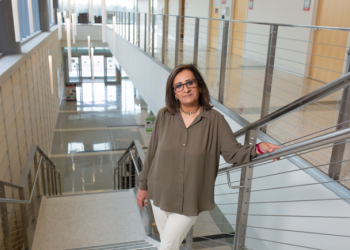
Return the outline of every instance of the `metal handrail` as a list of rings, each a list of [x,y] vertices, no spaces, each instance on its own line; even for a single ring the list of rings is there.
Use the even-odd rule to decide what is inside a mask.
[[[35,187],[37,182],[40,170],[42,166],[42,161],[44,161],[48,164],[47,167],[49,167],[53,170],[55,175],[60,175],[60,171],[55,169],[55,165],[54,164],[37,145],[32,145],[30,152],[29,152],[25,166],[22,172],[21,179],[20,177],[19,185],[16,185],[9,183],[1,181],[2,184],[13,188],[17,188],[19,190],[24,188],[28,179],[28,176],[31,170],[31,165],[33,162],[36,152],[39,152],[41,155],[36,174],[32,187],[30,198],[29,200],[22,200],[12,199],[0,198],[0,203],[5,203],[26,204],[31,204],[34,194]],[[59,180],[59,187],[60,193],[62,196],[61,184]]]
[[[200,19],[208,20],[221,21],[225,21],[239,23],[253,24],[266,25],[276,25],[286,27],[293,27],[306,28],[310,28],[315,29],[315,28],[319,29],[332,30],[346,31],[350,31],[350,28],[340,27],[321,26],[307,25],[298,25],[290,24],[278,23],[258,22],[251,21],[235,20],[226,20],[214,18],[210,18],[200,17]],[[195,19],[199,17],[191,16],[172,15],[166,14],[162,14],[143,12],[129,12],[132,13],[139,14],[159,15],[172,17],[189,18],[193,18]]]
[[[298,109],[308,105],[329,95],[346,87],[350,85],[350,72],[341,77],[331,82],[330,82],[306,95],[294,101],[264,117],[255,122],[254,122],[234,133],[235,137],[238,137],[243,135],[248,131],[253,129],[257,129],[270,123],[281,117],[286,115]]]
[[[249,163],[242,164],[237,166],[233,165],[223,168],[219,169],[218,173],[223,173],[242,168],[265,162],[273,159],[288,155],[315,148],[323,145],[332,143],[346,139],[350,137],[350,127],[345,129],[339,130],[332,132],[298,143],[279,149],[273,152],[258,156],[252,159],[253,160]]]

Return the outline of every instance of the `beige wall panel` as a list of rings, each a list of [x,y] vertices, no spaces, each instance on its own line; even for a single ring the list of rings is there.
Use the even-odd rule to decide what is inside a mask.
[[[25,125],[23,121],[19,127],[17,127],[18,130],[17,135],[18,133],[18,138],[21,138],[23,135],[25,131]]]
[[[3,121],[4,118],[2,106],[2,104],[0,101],[0,122]]]
[[[32,140],[33,138],[33,143],[34,145],[38,145],[38,138],[36,130],[34,132],[33,130],[33,135]]]
[[[28,87],[33,88],[33,75],[32,70],[31,70],[27,72],[27,75]]]
[[[2,96],[5,101],[5,97],[6,97],[11,93],[12,89],[11,79],[9,78],[1,87]]]
[[[5,156],[6,156],[7,159],[7,146],[6,139],[5,137],[1,139],[0,140],[0,162],[2,161]],[[0,167],[1,168],[2,168],[1,164]]]
[[[22,93],[23,105],[24,107],[27,106],[29,107],[29,97],[28,90],[29,89],[25,88]]]
[[[10,146],[12,142],[15,141],[17,142],[16,129],[15,125],[13,122],[13,126],[8,128],[7,131],[7,141]]]
[[[13,159],[13,163],[10,159],[10,165],[12,178],[12,182],[15,184],[18,184],[21,174],[21,171],[19,159],[17,158],[18,159]],[[17,167],[12,167],[15,165]]]
[[[18,85],[20,81],[20,77],[19,70],[18,70],[12,75],[11,80],[12,78],[12,84],[13,88],[17,86]]]
[[[12,107],[5,117],[5,121],[6,129],[9,129],[13,122],[14,122],[15,116],[14,112],[14,108]]]
[[[32,136],[27,134],[27,138],[26,143],[27,143],[27,147],[29,150],[31,146],[35,144],[33,141]]]
[[[16,100],[15,103],[15,110],[17,116],[18,114],[22,109],[22,99],[20,98],[16,99],[14,100]]]
[[[10,93],[6,96],[3,95],[4,102],[3,103],[4,112],[5,118],[6,116],[13,108],[13,100],[12,93]]]
[[[25,77],[21,79],[21,92],[23,93],[24,90],[27,89],[28,85],[27,77]]]
[[[5,137],[6,133],[5,130],[5,126],[4,121],[1,121],[0,124],[0,141],[2,141]]]
[[[16,86],[13,86],[13,92],[14,100],[21,99],[21,84],[17,84]]]
[[[10,174],[9,173],[9,163],[7,155],[7,153],[5,157],[3,157],[3,158],[0,162],[0,180],[2,181],[6,181],[4,177],[5,177],[6,173]],[[10,182],[10,180],[7,180],[7,182]]]
[[[26,63],[23,63],[21,66],[19,72],[20,70],[20,79],[24,78],[26,75],[26,71],[27,71],[26,67]]]
[[[22,107],[17,114],[16,116],[17,128],[24,122],[24,115]]]

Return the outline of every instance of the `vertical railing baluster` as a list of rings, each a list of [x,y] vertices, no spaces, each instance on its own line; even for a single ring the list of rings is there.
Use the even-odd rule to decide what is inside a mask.
[[[118,182],[118,190],[122,189],[122,162],[118,167],[118,172],[119,170],[118,177],[119,177]]]
[[[54,179],[54,173],[55,169],[50,165],[49,164],[51,176],[51,188],[53,197],[55,195],[54,184],[55,180]]]
[[[141,45],[140,44],[140,30],[141,22],[139,21],[141,21],[140,17],[141,19],[140,13],[137,13],[137,39],[139,49]]]
[[[40,169],[38,163],[37,152],[35,152],[34,157],[34,162],[35,176],[39,170],[40,172]],[[37,198],[38,197],[40,197],[40,192],[39,179],[38,182],[36,185]],[[39,161],[40,163],[40,158]]]
[[[54,180],[55,186],[54,184],[55,188],[55,195],[58,195],[58,191],[57,178],[57,173],[55,169],[54,174]]]
[[[154,45],[155,41],[155,14],[152,14],[152,57],[154,57],[155,43]]]
[[[176,35],[175,46],[175,66],[176,68],[179,64],[179,47],[180,31],[180,20],[181,20],[179,16],[176,16],[176,30],[175,37]]]
[[[226,71],[227,52],[228,50],[228,42],[229,26],[230,22],[229,21],[225,21],[224,23],[222,39],[221,61],[220,66],[219,89],[218,98],[218,100],[219,102],[223,104],[224,100],[225,85]]]
[[[274,67],[276,48],[277,41],[278,27],[277,25],[271,25],[270,28],[268,47],[267,55],[267,59],[265,73],[263,92],[262,98],[261,117],[259,118],[262,118],[268,115],[269,111],[270,103],[270,98],[272,86]],[[267,127],[268,126],[264,126],[259,129],[265,133],[266,133]]]
[[[23,231],[24,244],[24,248],[25,250],[29,250],[29,245],[28,234],[27,230],[28,224],[26,214],[26,205],[24,204],[20,204],[21,216]],[[25,199],[24,193],[24,189],[22,188],[20,189],[19,190],[19,199],[24,201]]]
[[[58,176],[59,190],[61,196],[62,194],[62,189],[61,178],[60,171],[58,168],[57,172]]]
[[[0,203],[1,224],[1,226],[3,235],[3,239],[4,245],[5,250],[12,250],[12,245],[10,231],[9,218],[8,220],[7,204],[5,203]],[[6,197],[5,189],[5,185],[2,183],[0,183],[0,198],[5,199]],[[15,204],[12,205],[15,206]]]
[[[189,231],[187,235],[186,236],[186,245],[185,249],[188,250],[192,250],[193,240],[193,226],[192,226]]]
[[[127,173],[126,175],[127,171],[127,165],[126,163],[127,157],[126,157],[123,162],[123,176],[124,178],[123,189],[126,189],[127,187]]]
[[[46,187],[45,172],[45,163],[46,162],[42,161],[40,168],[42,175],[42,185],[43,195],[46,196],[47,190],[46,192]],[[40,157],[41,159],[41,156]]]
[[[339,180],[340,178],[341,171],[344,154],[344,152],[346,145],[346,140],[341,143],[334,143],[332,150],[330,164],[328,174],[331,178],[335,180]],[[338,130],[349,127],[350,123],[349,124],[350,116],[350,104],[349,106],[350,98],[350,88],[349,86],[343,89],[341,103],[339,109],[339,111],[337,123],[336,130]],[[349,73],[350,71],[350,48],[347,53],[348,53],[347,64],[346,72]]]
[[[50,196],[51,196],[51,187],[50,172],[50,168],[46,162],[45,163],[46,173],[47,179],[47,183],[48,191],[47,195]]]
[[[195,19],[195,23],[194,40],[194,46],[193,63],[194,65],[198,65],[198,54],[199,38],[199,29],[200,19],[198,18]]]
[[[165,49],[166,43],[165,45],[166,39],[165,40],[166,36],[166,15],[162,15],[162,42],[162,62],[164,65],[165,61]]]
[[[117,181],[119,177],[120,176],[117,177],[117,170],[119,167],[119,166],[116,168],[114,168],[113,178],[114,184],[114,190],[117,190]],[[119,171],[118,173],[119,175]]]
[[[246,235],[248,215],[250,199],[250,194],[252,183],[253,169],[252,165],[241,169],[240,185],[244,188],[240,188],[237,208],[236,225],[234,243],[234,250],[243,250],[244,248]],[[255,145],[257,138],[257,131],[255,128],[254,130],[250,130],[246,132],[245,137],[245,141],[244,145]]]
[[[147,13],[145,13],[145,17],[144,32],[144,51],[147,52]]]
[[[132,173],[133,163],[132,158],[130,154],[132,153],[129,151],[129,157],[128,155],[129,163],[129,189],[133,188],[132,187]]]
[[[33,187],[32,177],[31,173],[31,169],[28,173],[27,182],[28,180],[28,189],[29,197],[30,197]],[[35,221],[35,213],[34,209],[35,209],[34,203],[34,199],[33,198],[30,205],[29,205],[32,218],[32,221]]]
[[[130,37],[131,35],[130,32],[131,34],[130,29],[130,19],[131,21],[130,16],[130,12],[128,12],[128,40],[130,43]]]

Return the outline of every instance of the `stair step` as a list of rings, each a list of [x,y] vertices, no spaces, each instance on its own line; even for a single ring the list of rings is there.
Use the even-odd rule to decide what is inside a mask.
[[[150,250],[156,250],[157,248],[147,242],[143,240],[139,241],[136,241],[119,243],[113,244],[96,246],[80,248],[68,249],[71,250],[117,250],[141,250],[145,249]]]

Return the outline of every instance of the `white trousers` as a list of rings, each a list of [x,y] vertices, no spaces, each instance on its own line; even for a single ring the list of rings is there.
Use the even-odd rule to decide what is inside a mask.
[[[190,229],[195,223],[198,216],[188,216],[180,214],[170,212],[166,212],[162,210],[158,207],[154,205],[152,200],[150,200],[152,207],[158,231],[159,231],[160,235],[161,242],[159,250],[179,250],[181,244],[183,240],[186,236]]]

